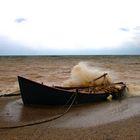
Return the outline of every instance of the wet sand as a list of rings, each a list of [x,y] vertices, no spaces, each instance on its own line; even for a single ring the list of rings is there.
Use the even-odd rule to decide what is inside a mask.
[[[140,138],[140,97],[132,97],[130,98],[126,98],[120,101],[105,102],[97,103],[82,105],[73,106],[69,112],[60,118],[53,121],[37,125],[13,129],[8,129],[0,130],[0,139],[3,140],[39,140],[60,139],[64,140],[70,139],[75,140],[79,139],[110,140],[118,140],[122,139],[131,140],[139,140]],[[24,106],[22,102],[20,97],[2,97],[0,100],[0,127],[5,127],[12,126],[21,125],[43,120],[47,120],[55,116],[64,112],[67,108],[55,106],[54,107],[48,106]]]

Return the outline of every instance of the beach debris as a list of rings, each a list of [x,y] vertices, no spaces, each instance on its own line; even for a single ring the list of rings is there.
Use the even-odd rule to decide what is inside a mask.
[[[107,98],[108,101],[112,101],[112,95],[110,94]]]

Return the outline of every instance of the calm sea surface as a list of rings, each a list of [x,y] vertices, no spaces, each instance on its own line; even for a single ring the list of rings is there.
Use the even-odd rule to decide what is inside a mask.
[[[63,81],[69,78],[72,68],[80,62],[82,62],[89,63],[94,69],[98,68],[102,69],[103,73],[108,72],[114,81],[115,82],[122,81],[128,84],[138,85],[139,87],[140,83],[140,55],[136,56],[1,56],[0,59],[0,94],[9,93],[18,90],[18,86],[17,77],[18,75],[35,80],[39,82],[43,82],[44,84],[53,85],[61,85]]]

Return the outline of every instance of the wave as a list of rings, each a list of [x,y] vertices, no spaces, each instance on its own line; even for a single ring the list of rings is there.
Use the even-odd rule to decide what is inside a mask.
[[[99,68],[92,67],[88,64],[90,63],[83,62],[79,62],[77,65],[72,68],[71,74],[69,79],[65,81],[64,81],[63,85],[66,86],[72,87],[77,86],[87,86],[96,85],[107,84],[112,83],[111,77],[108,75],[107,74],[104,78],[104,76],[96,81],[93,82],[93,80],[99,77],[105,73],[105,72],[99,69]]]
[[[140,85],[129,84],[127,85],[128,89],[127,93],[129,97],[136,96],[140,96]]]
[[[77,65],[72,68],[71,74],[69,78],[65,82],[64,80],[63,86],[73,87],[76,86],[88,86],[92,84],[93,84],[92,82],[91,84],[92,81],[100,76],[106,72],[98,68],[94,67],[93,67],[87,62],[79,62]],[[127,86],[127,97],[138,96],[140,96],[140,85],[129,84],[125,85]],[[104,84],[102,83],[108,84],[112,83],[112,77],[108,75],[105,78],[107,79],[104,79],[104,77],[100,78],[99,80],[95,81],[94,82],[94,85],[99,85]]]

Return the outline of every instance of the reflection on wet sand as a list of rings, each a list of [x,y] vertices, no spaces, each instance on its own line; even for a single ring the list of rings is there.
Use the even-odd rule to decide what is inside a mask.
[[[112,122],[132,117],[140,114],[140,110],[139,105],[140,107],[140,97],[131,97],[120,101],[104,102],[89,104],[73,106],[69,112],[67,114],[60,118],[56,120],[52,121],[50,126],[56,128],[77,128],[95,126]],[[8,97],[3,97],[5,98],[0,98],[0,121],[1,127],[4,126],[9,126],[26,124],[43,120],[48,119],[64,112],[67,107],[57,106],[51,107],[53,106],[24,106],[20,97],[12,97],[12,100]]]

